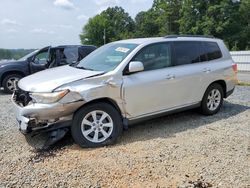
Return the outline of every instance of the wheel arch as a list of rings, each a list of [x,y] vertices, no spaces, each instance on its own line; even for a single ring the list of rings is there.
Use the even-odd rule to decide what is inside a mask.
[[[226,96],[227,90],[226,82],[223,80],[217,80],[213,82],[207,87],[207,88],[211,86],[211,85],[216,83],[220,85],[222,87],[223,91],[223,98],[227,97]]]
[[[115,108],[119,113],[121,116],[122,119],[122,113],[120,108],[116,102],[116,101],[113,100],[113,99],[106,97],[103,98],[100,98],[89,101],[88,102],[84,104],[75,111],[75,113],[80,110],[80,109],[85,107],[91,104],[97,103],[101,103],[100,102],[109,104]]]
[[[23,76],[24,78],[25,75],[26,74],[21,71],[15,70],[11,70],[13,71],[8,71],[3,73],[1,77],[0,83],[1,87],[3,84],[3,80],[4,80],[6,76],[13,74],[17,74]]]

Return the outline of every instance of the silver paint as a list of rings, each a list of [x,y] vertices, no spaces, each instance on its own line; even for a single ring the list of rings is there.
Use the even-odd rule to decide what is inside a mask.
[[[222,80],[226,81],[226,91],[232,90],[237,82],[237,79],[232,67],[233,62],[230,55],[223,42],[219,39],[181,37],[177,38],[158,38],[136,39],[127,40],[115,42],[116,43],[134,43],[139,44],[114,70],[106,73],[78,69],[73,67],[67,66],[46,70],[27,77],[21,80],[17,85],[23,90],[33,92],[47,92],[60,91],[68,88],[71,92],[58,102],[54,104],[31,104],[25,107],[21,107],[14,102],[17,113],[17,118],[24,119],[25,124],[28,117],[36,118],[39,121],[59,118],[71,115],[78,109],[87,103],[97,99],[109,99],[115,102],[119,108],[123,117],[130,120],[179,108],[192,105],[201,102],[203,95],[210,84],[215,81]],[[193,64],[179,66],[149,71],[144,71],[128,75],[123,75],[123,70],[129,63],[135,54],[141,49],[149,44],[167,41],[216,41],[222,50],[223,57],[219,59],[211,61]]]

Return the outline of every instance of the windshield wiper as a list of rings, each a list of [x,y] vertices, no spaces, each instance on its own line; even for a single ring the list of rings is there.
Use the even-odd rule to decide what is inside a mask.
[[[94,71],[94,69],[83,67],[82,66],[80,67],[75,66],[75,68],[86,70],[89,70]]]

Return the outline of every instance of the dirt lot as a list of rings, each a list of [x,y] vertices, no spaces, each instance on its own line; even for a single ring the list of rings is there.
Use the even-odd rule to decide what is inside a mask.
[[[17,130],[9,95],[0,94],[0,183],[0,187],[97,187],[203,187],[250,187],[250,87],[237,87],[235,93],[226,100],[222,109],[218,114],[208,117],[203,116],[194,111],[190,111],[168,116],[137,125],[129,128],[114,146],[95,149],[82,149],[75,145],[69,136],[48,151],[37,151],[27,144],[24,137]]]

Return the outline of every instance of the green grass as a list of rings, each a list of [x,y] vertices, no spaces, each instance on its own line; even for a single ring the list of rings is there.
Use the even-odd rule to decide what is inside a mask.
[[[238,85],[241,86],[250,86],[250,83],[248,82],[239,82]]]

